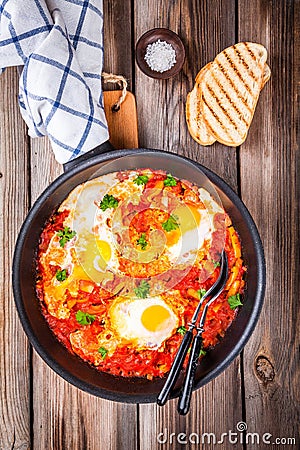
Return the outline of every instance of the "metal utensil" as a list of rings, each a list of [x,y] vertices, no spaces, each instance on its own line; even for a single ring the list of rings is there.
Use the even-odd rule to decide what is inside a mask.
[[[217,298],[224,287],[228,276],[228,263],[225,251],[223,251],[221,257],[220,272],[217,280],[207,291],[200,300],[192,318],[187,331],[184,336],[176,355],[167,379],[160,393],[157,398],[157,404],[163,406],[166,402],[170,393],[176,382],[191,343],[193,338],[193,331],[196,327],[201,307],[206,299],[211,296],[203,311],[201,318],[201,323],[205,321],[208,306]],[[186,378],[185,380],[183,393],[180,401],[185,410],[186,409],[185,405],[187,401],[189,407],[190,398],[193,386],[194,376],[200,351],[202,344],[202,339],[203,325],[200,324],[197,328],[198,332],[192,347]],[[205,316],[203,314],[205,310]]]
[[[193,341],[183,386],[178,403],[178,413],[185,416],[189,410],[196,369],[198,364],[199,357],[203,343],[202,335],[204,330],[204,326],[209,306],[216,300],[224,288],[228,277],[228,262],[226,253],[223,251],[221,259],[221,267],[219,276],[217,282],[214,286],[214,289],[211,297],[205,305],[203,309],[197,329],[197,333]],[[197,320],[196,313],[199,307],[199,304],[192,319],[192,323],[195,324]],[[201,301],[202,305],[203,301]]]
[[[98,154],[87,160],[81,160],[52,183],[41,195],[32,207],[20,231],[14,255],[12,274],[15,301],[22,325],[32,345],[49,367],[71,384],[93,395],[115,401],[133,403],[145,403],[156,402],[163,383],[161,378],[155,377],[151,380],[140,377],[130,379],[126,377],[117,377],[111,374],[97,371],[75,355],[71,354],[56,338],[42,315],[39,301],[35,290],[36,280],[35,259],[41,233],[47,221],[72,189],[84,182],[95,177],[109,164],[109,172],[139,168],[163,169],[179,178],[184,174],[185,178],[193,183],[207,189],[206,176],[217,190],[224,208],[228,213],[236,227],[243,244],[243,254],[245,261],[249,261],[247,273],[247,287],[244,300],[248,308],[242,308],[231,326],[230,331],[225,337],[227,345],[218,345],[210,351],[210,357],[206,358],[205,364],[200,364],[196,373],[194,388],[200,388],[219,375],[242,350],[255,328],[263,303],[266,275],[263,248],[256,226],[251,216],[238,196],[222,179],[202,165],[174,153],[148,149],[124,149]],[[178,396],[179,392],[174,390],[170,396]],[[127,166],[123,157],[130,157]]]

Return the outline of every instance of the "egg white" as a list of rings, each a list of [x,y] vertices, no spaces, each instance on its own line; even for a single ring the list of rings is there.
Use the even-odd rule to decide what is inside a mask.
[[[119,259],[120,249],[117,244],[114,230],[120,229],[125,226],[115,218],[120,219],[120,215],[116,214],[116,210],[112,208],[102,211],[99,205],[105,194],[112,195],[119,200],[118,209],[125,202],[137,203],[145,186],[134,183],[134,179],[138,176],[138,171],[129,171],[127,179],[120,182],[116,173],[111,173],[88,181],[76,187],[61,205],[58,212],[69,210],[71,214],[64,220],[64,225],[76,231],[76,236],[61,249],[58,236],[56,232],[50,242],[47,250],[41,256],[41,263],[47,268],[52,265],[57,265],[68,271],[68,279],[61,283],[53,276],[51,281],[45,286],[45,298],[50,314],[60,318],[65,318],[69,316],[70,311],[65,302],[64,295],[67,289],[72,289],[71,283],[76,276],[74,269],[79,264],[81,268],[80,277],[86,280],[90,279],[96,283],[104,285],[113,279],[116,273],[120,277],[127,276],[120,271]],[[165,243],[164,255],[169,259],[174,267],[181,265],[191,266],[196,261],[197,255],[205,240],[210,240],[214,231],[214,218],[216,214],[225,212],[204,188],[199,188],[199,195],[206,208],[197,210],[195,214],[201,218],[196,219],[188,207],[181,202],[183,209],[183,216],[179,217],[180,235],[177,241],[172,244]],[[124,303],[128,311],[125,321],[127,328],[124,332],[129,338],[140,337],[139,345],[146,345],[148,341],[154,347],[161,344],[170,331],[157,335],[157,339],[151,340],[146,330],[141,328],[135,333],[139,317],[142,313],[141,304],[145,306],[150,299],[145,300],[135,299]],[[170,195],[165,201],[167,209],[171,199]],[[156,297],[150,301],[162,302],[162,298]],[[131,320],[133,313],[136,321]],[[75,292],[76,283],[73,283]],[[173,312],[170,317],[175,317]],[[176,207],[173,214],[176,215]],[[139,254],[144,255],[140,250]]]
[[[158,349],[165,340],[172,335],[174,331],[178,326],[178,318],[174,312],[165,302],[160,296],[155,296],[144,299],[127,297],[119,298],[112,305],[109,312],[112,327],[115,331],[116,335],[121,339],[131,343],[138,348]],[[142,322],[142,317],[147,309],[154,306],[162,307],[168,316],[158,327],[157,331],[149,330]],[[156,321],[155,316],[152,320]]]

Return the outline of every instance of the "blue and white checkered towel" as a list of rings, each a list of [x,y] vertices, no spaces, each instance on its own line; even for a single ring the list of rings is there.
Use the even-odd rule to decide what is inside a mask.
[[[21,113],[29,128],[29,135],[33,137],[48,135],[58,162],[65,163],[90,150],[108,139],[108,130],[103,106],[101,78],[103,59],[103,5],[101,0],[2,0],[0,7],[0,68],[11,66],[24,66],[20,79],[19,98]]]

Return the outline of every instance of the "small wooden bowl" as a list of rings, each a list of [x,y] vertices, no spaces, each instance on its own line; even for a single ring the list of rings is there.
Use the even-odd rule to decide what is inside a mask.
[[[185,58],[185,51],[184,46],[181,40],[177,34],[170,30],[165,28],[155,28],[148,31],[140,37],[136,45],[136,60],[139,67],[147,76],[158,79],[167,79],[171,77],[176,75],[182,68]],[[147,46],[159,40],[169,43],[167,44],[171,44],[176,54],[176,61],[175,65],[168,70],[163,72],[159,72],[152,70],[145,60],[145,57]]]

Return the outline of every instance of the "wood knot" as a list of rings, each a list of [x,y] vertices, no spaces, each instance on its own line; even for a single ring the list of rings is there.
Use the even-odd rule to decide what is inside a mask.
[[[255,364],[255,368],[256,374],[261,381],[265,384],[267,384],[273,381],[275,377],[275,372],[274,367],[267,357],[261,355],[257,357]]]

